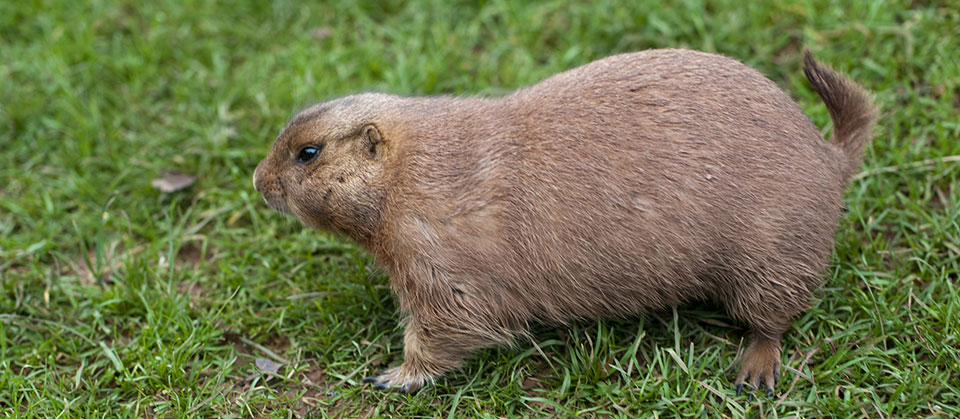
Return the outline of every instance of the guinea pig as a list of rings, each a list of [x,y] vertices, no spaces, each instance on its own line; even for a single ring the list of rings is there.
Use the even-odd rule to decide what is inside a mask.
[[[587,318],[623,318],[699,300],[713,301],[750,330],[735,385],[772,390],[779,373],[782,335],[806,308],[827,267],[846,186],[872,136],[877,110],[865,90],[804,52],[804,73],[829,110],[834,131],[829,143],[789,96],[758,72],[728,57],[695,51],[664,49],[614,55],[564,72],[502,97],[406,97],[375,93],[357,94],[312,105],[292,117],[254,173],[254,185],[271,207],[294,216],[310,227],[340,233],[367,249],[386,270],[405,322],[403,364],[364,379],[376,387],[412,393],[453,368],[478,349],[509,343],[533,322],[558,323]]]

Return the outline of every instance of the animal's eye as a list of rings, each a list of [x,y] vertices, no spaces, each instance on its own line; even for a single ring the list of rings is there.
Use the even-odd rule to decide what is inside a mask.
[[[320,154],[322,147],[314,146],[308,146],[303,148],[299,151],[296,159],[298,163],[307,163],[313,160]]]

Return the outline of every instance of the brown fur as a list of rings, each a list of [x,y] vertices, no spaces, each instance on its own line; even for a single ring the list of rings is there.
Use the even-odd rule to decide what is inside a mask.
[[[403,364],[371,379],[380,386],[413,391],[451,369],[476,350],[510,342],[532,322],[566,322],[573,319],[625,316],[699,300],[715,300],[754,334],[736,382],[772,387],[780,364],[780,337],[806,306],[827,265],[845,186],[870,138],[875,109],[863,90],[807,55],[805,72],[834,118],[835,134],[829,144],[790,98],[757,71],[723,56],[685,50],[651,50],[608,57],[554,76],[502,98],[406,97],[367,93],[320,103],[299,113],[279,135],[269,155],[258,165],[253,181],[268,203],[313,227],[344,233],[365,247],[388,269],[406,324]],[[319,158],[304,165],[294,161],[299,149],[310,144],[324,146]]]

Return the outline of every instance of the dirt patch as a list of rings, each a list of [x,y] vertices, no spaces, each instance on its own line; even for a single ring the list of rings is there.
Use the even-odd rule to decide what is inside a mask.
[[[97,258],[97,248],[88,249],[85,255],[81,254],[63,262],[63,264],[57,263],[57,269],[60,275],[76,275],[83,285],[108,285],[113,283],[113,275],[121,270],[123,263],[123,258],[135,255],[143,251],[146,246],[140,245],[127,250],[119,240],[114,240],[101,249],[99,262]]]
[[[98,263],[96,251],[92,249],[87,252],[86,256],[80,256],[72,260],[68,261],[66,266],[61,270],[61,274],[71,275],[76,275],[82,284],[87,285],[93,285],[107,283],[112,283],[111,277],[112,273],[119,269],[121,264],[116,257],[116,246],[112,246],[104,250]]]
[[[522,381],[521,387],[526,390],[541,388],[540,380],[531,376],[527,376],[529,377],[524,378],[523,383]]]
[[[17,278],[25,273],[30,271],[29,267],[13,264],[15,265],[10,266],[3,270],[0,274],[0,278],[7,280],[7,278]]]
[[[933,189],[934,192],[928,204],[928,207],[938,210],[943,210],[951,206],[955,205],[955,199],[948,191],[953,190],[957,190],[956,182],[950,181],[948,185],[941,185],[934,182]]]
[[[227,405],[234,405],[237,399],[243,397],[253,391],[270,391],[282,394],[287,406],[264,406],[268,411],[274,408],[289,409],[295,416],[300,418],[313,417],[322,412],[332,417],[338,417],[337,408],[339,400],[329,403],[330,399],[337,395],[332,391],[329,378],[320,365],[310,365],[305,369],[296,374],[292,380],[281,380],[271,379],[265,374],[253,373],[235,382],[225,396],[230,401]],[[256,388],[252,387],[259,376],[264,379],[256,382]]]
[[[125,258],[139,254],[145,249],[145,245],[139,245],[127,250],[118,239],[101,248],[99,263],[96,249],[89,249],[85,255],[81,254],[63,262],[58,269],[61,275],[76,275],[84,285],[107,284],[113,283],[111,277],[122,269]],[[202,266],[212,266],[216,252],[209,245],[205,250],[196,241],[188,241],[179,248],[175,257],[175,267],[179,269],[195,269]],[[161,254],[161,266],[165,265],[165,254]],[[193,291],[199,291],[196,284],[189,284]],[[182,287],[180,291],[186,291]]]
[[[179,248],[175,257],[175,267],[178,271],[183,269],[192,270],[198,269],[202,267],[213,267],[214,252],[210,247],[204,248],[192,241],[186,243]],[[206,295],[206,291],[202,283],[196,280],[184,281],[178,285],[178,290],[181,295],[187,295],[190,300],[190,308],[194,309],[194,304],[202,302]]]
[[[330,378],[321,367],[317,365],[313,365],[301,373],[301,377],[306,380],[308,384],[315,386],[323,387],[327,387],[329,379]]]
[[[317,365],[312,365],[299,374],[302,385],[306,389],[300,397],[296,399],[293,409],[300,417],[308,417],[320,410],[324,410],[320,401],[325,400],[335,395],[330,389],[329,378],[321,367]],[[328,406],[327,413],[332,415],[331,408],[334,406]],[[294,395],[301,392],[293,391]],[[288,389],[288,394],[292,391]]]
[[[277,354],[281,354],[281,355],[289,349],[291,345],[290,340],[287,336],[283,335],[275,335],[270,338],[264,346],[272,351]]]
[[[266,343],[261,344],[253,341],[247,338],[242,334],[231,331],[224,331],[221,340],[221,344],[230,344],[239,355],[237,361],[233,364],[238,367],[245,367],[253,362],[255,358],[265,357],[272,358],[280,357],[285,366],[289,367],[287,360],[282,359],[283,355],[291,346],[290,339],[286,336],[273,335],[268,338]],[[272,353],[266,353],[261,349],[265,349]]]
[[[530,401],[529,403],[531,406],[549,414],[551,416],[556,416],[556,410],[554,406],[550,404],[540,401]]]
[[[242,335],[232,332],[225,332],[221,338],[221,343],[231,344],[238,355],[250,355],[251,353],[250,349],[242,342]],[[235,366],[242,367],[252,362],[252,357],[249,358],[240,356],[234,364]]]
[[[209,246],[205,249],[194,241],[190,241],[183,244],[179,249],[176,256],[175,263],[176,267],[193,269],[197,267],[211,265],[214,258],[214,251]]]
[[[181,282],[178,286],[178,290],[181,295],[187,295],[190,300],[189,305],[191,309],[195,309],[194,304],[200,301],[204,294],[204,289],[200,281],[187,281]]]
[[[542,382],[541,384],[542,377],[546,377],[552,375],[552,371],[547,364],[540,364],[537,368],[535,373],[531,375],[524,378],[521,384],[521,388],[525,390],[529,390],[542,388]]]
[[[295,362],[288,360],[280,361],[292,345],[288,336],[272,335],[259,338],[260,344],[240,333],[225,330],[221,337],[221,344],[232,346],[238,355],[233,365],[238,376],[231,382],[222,383],[220,392],[208,400],[221,399],[209,407],[219,412],[225,407],[234,406],[242,399],[250,397],[251,393],[266,391],[276,394],[283,402],[278,405],[260,405],[264,415],[273,409],[289,410],[297,418],[315,417],[323,413],[331,417],[355,417],[361,412],[351,412],[339,411],[338,407],[341,403],[334,387],[339,381],[326,374],[325,367],[310,360]],[[275,369],[262,367],[270,363]],[[267,354],[264,349],[274,354]]]

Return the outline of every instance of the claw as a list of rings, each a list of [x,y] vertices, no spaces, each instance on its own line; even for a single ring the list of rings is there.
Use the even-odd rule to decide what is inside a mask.
[[[416,393],[428,379],[415,376],[411,377],[406,375],[403,370],[398,367],[391,369],[380,369],[375,371],[373,375],[361,379],[363,383],[372,384],[371,389],[385,391],[393,393],[412,394]]]
[[[753,392],[749,392],[751,393],[748,393],[748,401],[753,401]]]
[[[741,394],[742,387],[743,385],[741,384],[737,384],[736,387],[736,395],[739,397]]]

